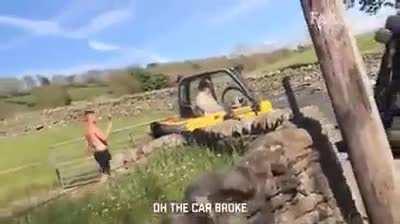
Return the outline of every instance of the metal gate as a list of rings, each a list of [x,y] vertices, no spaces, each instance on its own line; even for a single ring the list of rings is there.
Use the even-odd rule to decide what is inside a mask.
[[[83,138],[76,138],[50,146],[49,161],[51,165],[54,169],[59,183],[64,189],[87,184],[95,182],[99,180],[100,174],[98,166],[93,157],[86,154],[86,144]],[[136,142],[141,136],[134,134],[138,132],[144,133],[143,129],[147,129],[150,123],[157,120],[153,120],[139,124],[119,129],[112,132],[109,137],[110,141],[110,152],[113,156],[117,153],[122,153],[127,150],[134,150]],[[112,169],[115,169],[116,167],[112,165]]]

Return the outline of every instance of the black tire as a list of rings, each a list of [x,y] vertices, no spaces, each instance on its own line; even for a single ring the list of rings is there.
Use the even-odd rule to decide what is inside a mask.
[[[390,30],[391,30],[394,35],[398,36],[400,33],[400,15],[392,15],[394,16],[390,16],[387,18],[385,27]]]
[[[163,136],[176,133],[177,134],[183,133],[184,129],[182,126],[178,125],[166,125],[158,122],[154,122],[150,124],[151,132],[151,133],[154,138],[158,138]]]

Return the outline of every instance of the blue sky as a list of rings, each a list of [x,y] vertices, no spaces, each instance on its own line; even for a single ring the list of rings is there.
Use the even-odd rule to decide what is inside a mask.
[[[307,35],[299,1],[286,0],[138,0],[4,0],[0,2],[0,76],[20,76],[28,74],[65,74],[81,72],[92,69],[116,68],[130,65],[208,57],[208,56],[227,55],[238,49],[272,49],[284,45],[304,41]],[[381,25],[389,11],[387,10],[376,16],[366,16],[354,10],[346,12],[346,17],[355,32],[365,32]]]

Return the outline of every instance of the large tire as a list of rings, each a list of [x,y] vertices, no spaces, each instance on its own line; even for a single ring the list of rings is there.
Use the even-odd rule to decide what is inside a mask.
[[[389,16],[386,21],[386,28],[392,31],[393,34],[397,36],[400,34],[400,15],[392,15],[394,16]]]
[[[176,133],[177,134],[183,133],[184,129],[185,128],[180,125],[166,125],[159,122],[154,122],[150,124],[151,133],[154,138],[158,138],[163,136]]]

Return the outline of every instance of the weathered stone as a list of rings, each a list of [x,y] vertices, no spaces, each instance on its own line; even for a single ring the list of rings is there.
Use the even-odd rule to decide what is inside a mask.
[[[46,127],[43,125],[37,125],[35,128],[35,130],[39,131],[40,130],[44,129]]]
[[[240,223],[263,223],[286,224],[300,223],[309,224],[319,223],[320,220],[333,221],[332,223],[344,223],[328,183],[319,163],[318,151],[314,148],[310,137],[303,129],[284,128],[268,134],[258,139],[253,145],[254,149],[248,151],[232,170],[224,174],[198,179],[191,191],[209,199],[211,194],[217,201],[236,202],[246,202],[248,206],[247,222],[243,221]],[[227,218],[217,214],[214,220],[222,220],[214,222],[215,224],[230,223]],[[213,180],[212,185],[205,180]]]
[[[244,157],[244,160],[240,162],[239,166],[249,169],[249,172],[253,173],[254,175],[267,177],[271,177],[272,175],[271,169],[271,165],[268,161],[266,155],[267,155],[265,151],[252,151],[254,152]]]
[[[268,200],[273,196],[277,194],[279,191],[279,187],[278,189],[277,183],[274,178],[268,178],[265,180],[264,189],[265,198]]]
[[[205,215],[194,214],[190,214],[182,215],[184,214],[180,215],[174,215],[168,220],[163,222],[163,223],[168,224],[214,224],[213,220],[207,216]]]
[[[297,187],[301,184],[300,183],[298,179],[294,176],[288,175],[283,176],[275,177],[275,179],[277,183],[278,188],[281,193],[291,193],[296,192]]]
[[[319,203],[323,201],[323,196],[317,194],[313,194],[306,196],[304,196],[300,194],[298,194],[295,199],[296,203],[289,206],[288,209],[292,211],[296,219],[297,218],[298,218],[309,212],[313,211]]]
[[[139,150],[139,152],[145,154],[143,155],[148,155],[152,153],[155,150],[163,148],[169,148],[182,146],[187,143],[186,142],[185,138],[182,136],[178,134],[173,134],[165,136],[164,136],[154,140],[142,146]]]
[[[291,200],[292,200],[293,196],[292,194],[279,194],[274,197],[270,199],[270,201],[271,205],[274,210],[279,208],[281,207],[287,202]]]
[[[220,174],[214,173],[206,173],[197,179],[195,182],[188,186],[185,192],[185,200],[190,202],[194,202],[205,199],[210,200],[216,200],[220,198],[215,198],[218,191],[219,192],[220,191],[222,184],[222,179]]]
[[[318,153],[315,152],[310,149],[305,149],[305,152],[309,153],[307,155],[303,157],[298,159],[292,163],[292,169],[296,172],[294,173],[299,173],[307,169],[312,163],[317,162],[318,162],[319,157]]]
[[[294,223],[299,224],[308,224],[319,223],[320,217],[320,215],[318,211],[311,211],[309,212],[304,214],[300,217],[295,220]]]
[[[223,181],[221,189],[222,190],[226,192],[241,192],[242,194],[243,195],[248,197],[254,194],[255,189],[254,184],[253,184],[249,173],[247,169],[244,169],[239,167],[239,168],[234,169],[224,176]]]

